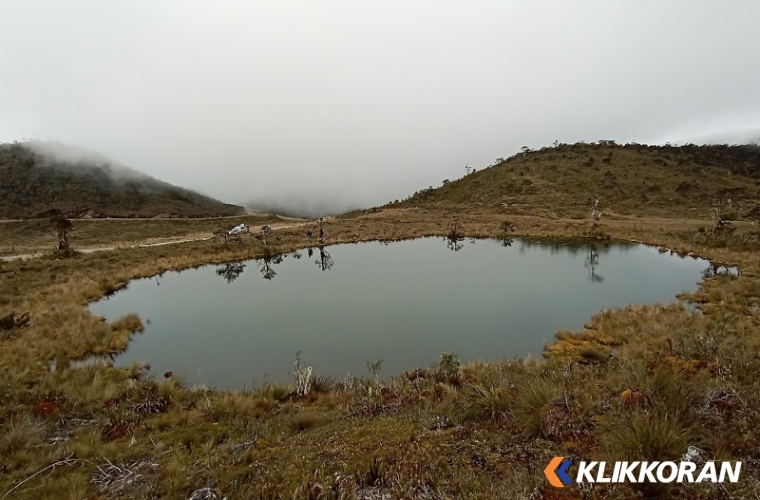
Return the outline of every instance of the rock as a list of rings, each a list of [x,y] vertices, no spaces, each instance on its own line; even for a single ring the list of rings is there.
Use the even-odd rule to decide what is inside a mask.
[[[194,491],[189,498],[189,500],[220,500],[220,495],[217,490],[210,487],[206,487]]]

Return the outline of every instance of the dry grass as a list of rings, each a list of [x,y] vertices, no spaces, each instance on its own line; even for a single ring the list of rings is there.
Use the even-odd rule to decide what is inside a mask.
[[[139,366],[118,369],[107,363],[75,363],[91,355],[117,352],[141,326],[139,317],[129,316],[110,324],[90,315],[85,304],[124,286],[129,280],[177,269],[262,256],[265,248],[252,236],[243,236],[241,244],[227,246],[211,239],[168,247],[130,248],[65,258],[3,263],[0,269],[0,317],[29,313],[29,322],[0,341],[0,470],[0,495],[27,479],[9,498],[108,498],[114,490],[100,490],[104,460],[137,471],[141,480],[130,487],[113,476],[123,498],[150,492],[154,497],[188,498],[195,489],[211,485],[229,498],[292,498],[316,487],[339,490],[345,497],[368,498],[386,493],[402,498],[554,498],[540,471],[557,453],[607,460],[639,453],[679,455],[688,444],[698,446],[709,457],[743,460],[748,464],[739,483],[725,486],[734,499],[758,495],[758,468],[753,465],[760,437],[760,383],[756,376],[760,369],[760,270],[755,247],[742,238],[756,229],[744,221],[729,241],[706,240],[699,228],[710,222],[698,219],[621,216],[606,213],[599,229],[606,237],[640,241],[742,267],[741,276],[710,275],[688,299],[698,302],[704,314],[675,305],[632,306],[597,314],[581,332],[560,332],[556,343],[546,349],[546,363],[533,360],[462,366],[439,378],[430,370],[395,378],[382,387],[373,381],[356,381],[348,387],[329,380],[318,381],[319,393],[303,399],[294,398],[291,387],[266,386],[249,392],[225,392],[183,387],[175,377],[158,381],[146,378]],[[375,240],[390,241],[423,236],[444,236],[454,222],[466,237],[503,237],[505,220],[515,225],[514,236],[583,237],[588,224],[583,220],[522,215],[498,210],[386,209],[329,221],[329,243]],[[305,232],[318,226],[311,224],[277,231],[269,238],[268,253],[308,247]],[[673,495],[712,499],[718,491],[679,485]],[[598,488],[588,498],[635,497],[636,490]],[[77,460],[48,474],[32,475],[74,453]]]
[[[72,220],[73,228],[69,238],[73,248],[93,248],[117,246],[119,247],[137,244],[146,244],[212,236],[213,231],[223,228],[228,229],[242,222],[249,224],[253,229],[264,224],[282,224],[295,222],[269,215],[246,215],[231,217],[195,219],[86,219]],[[0,256],[41,252],[46,252],[56,247],[57,239],[51,228],[49,219],[32,219],[15,221],[0,221]]]

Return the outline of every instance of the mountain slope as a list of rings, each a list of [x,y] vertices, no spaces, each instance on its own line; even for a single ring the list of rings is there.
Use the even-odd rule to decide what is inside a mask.
[[[25,218],[42,217],[58,209],[70,217],[135,217],[174,216],[195,217],[244,214],[243,207],[226,204],[195,192],[172,185],[115,163],[102,156],[89,151],[54,143],[29,143],[0,144],[0,218]]]
[[[419,191],[409,198],[389,205],[395,207],[449,206],[454,207],[498,207],[503,210],[555,217],[572,217],[584,215],[591,199],[599,199],[604,211],[610,213],[648,215],[689,215],[693,217],[707,217],[711,208],[719,201],[742,214],[755,207],[760,197],[758,182],[760,178],[760,147],[754,145],[732,146],[650,146],[634,144],[616,145],[609,140],[598,144],[559,145],[535,151],[527,150],[492,166],[451,182],[444,181],[444,186]]]

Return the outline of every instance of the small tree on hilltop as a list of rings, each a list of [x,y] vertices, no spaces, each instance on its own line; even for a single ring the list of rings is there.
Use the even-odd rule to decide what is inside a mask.
[[[68,237],[68,232],[74,229],[72,222],[61,213],[57,213],[51,217],[51,223],[53,230],[56,235],[58,240],[57,249],[59,251],[68,251],[70,248]]]
[[[589,208],[588,211],[591,221],[589,232],[590,235],[594,236],[598,228],[602,215],[601,210],[599,206],[599,199],[594,199]]]
[[[323,244],[326,240],[327,235],[325,226],[326,222],[324,218],[320,218],[319,221],[319,242]]]
[[[725,201],[719,197],[715,202],[710,214],[714,222],[713,232],[717,234],[730,233],[734,232],[737,229],[733,222],[737,217],[730,198]]]
[[[264,245],[267,245],[267,241],[268,235],[269,235],[274,231],[267,225],[265,225],[261,227],[261,233],[262,241]]]

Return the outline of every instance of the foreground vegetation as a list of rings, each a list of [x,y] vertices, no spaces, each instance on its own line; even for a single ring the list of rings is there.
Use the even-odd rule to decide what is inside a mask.
[[[676,202],[669,217],[622,213],[602,202],[593,218],[594,237],[647,242],[686,256],[697,255],[714,260],[698,290],[682,297],[700,306],[695,311],[680,303],[632,306],[600,312],[580,331],[557,332],[557,341],[546,348],[545,359],[462,364],[452,353],[411,373],[335,381],[322,376],[317,365],[312,376],[284,385],[269,384],[249,391],[220,391],[184,386],[174,373],[158,380],[146,377],[144,367],[116,368],[91,356],[114,354],[125,348],[131,335],[144,327],[139,317],[131,314],[110,324],[88,313],[87,303],[122,288],[131,279],[212,263],[261,258],[317,244],[323,234],[329,244],[372,240],[384,242],[423,236],[511,238],[515,236],[590,237],[590,218],[580,210],[568,217],[470,203],[466,209],[444,202],[361,212],[328,221],[324,233],[315,221],[225,241],[220,238],[159,247],[125,248],[89,254],[75,253],[0,264],[0,494],[10,498],[185,498],[331,499],[562,498],[755,498],[760,496],[760,345],[760,232],[750,216],[729,224],[710,218],[708,206],[685,217]],[[741,480],[737,484],[597,485],[592,489],[550,487],[542,471],[554,455],[593,460],[676,460],[688,453],[693,460],[742,460]],[[741,275],[730,276],[721,265],[740,265]]]
[[[638,495],[701,498],[746,498],[760,493],[757,458],[760,433],[757,429],[760,360],[757,354],[760,289],[753,225],[744,223],[728,237],[707,237],[709,221],[606,218],[599,229],[605,236],[647,241],[742,266],[739,278],[719,274],[707,278],[691,299],[700,303],[705,315],[674,305],[633,306],[599,314],[581,332],[559,332],[558,342],[547,349],[547,362],[532,360],[459,366],[450,356],[433,367],[381,381],[367,373],[366,379],[337,382],[319,377],[319,366],[309,395],[297,397],[294,386],[269,385],[246,392],[185,388],[176,376],[158,380],[146,378],[142,367],[116,368],[106,363],[76,363],[89,355],[114,353],[126,347],[130,334],[143,328],[139,318],[131,315],[107,325],[83,306],[137,277],[214,262],[225,262],[308,246],[306,231],[319,234],[317,223],[275,231],[266,247],[254,236],[245,236],[237,245],[208,240],[167,247],[131,248],[61,259],[47,258],[4,264],[0,274],[0,316],[29,314],[28,323],[4,323],[0,343],[0,372],[3,383],[0,404],[0,490],[10,498],[188,498],[197,489],[209,487],[230,498],[504,498],[577,498],[578,489],[557,490],[548,485],[541,471],[553,455],[601,459],[674,459],[695,447],[700,460],[727,458],[746,462],[741,482],[720,488],[710,485],[672,485],[666,490],[638,490],[630,486],[598,486],[586,498],[634,498]],[[467,213],[422,210],[383,210],[329,222],[329,243],[377,239],[387,241],[425,235],[445,235],[454,220],[468,237],[503,237],[506,220],[516,229],[509,234],[583,236],[589,221],[577,219],[554,220],[474,211]]]

